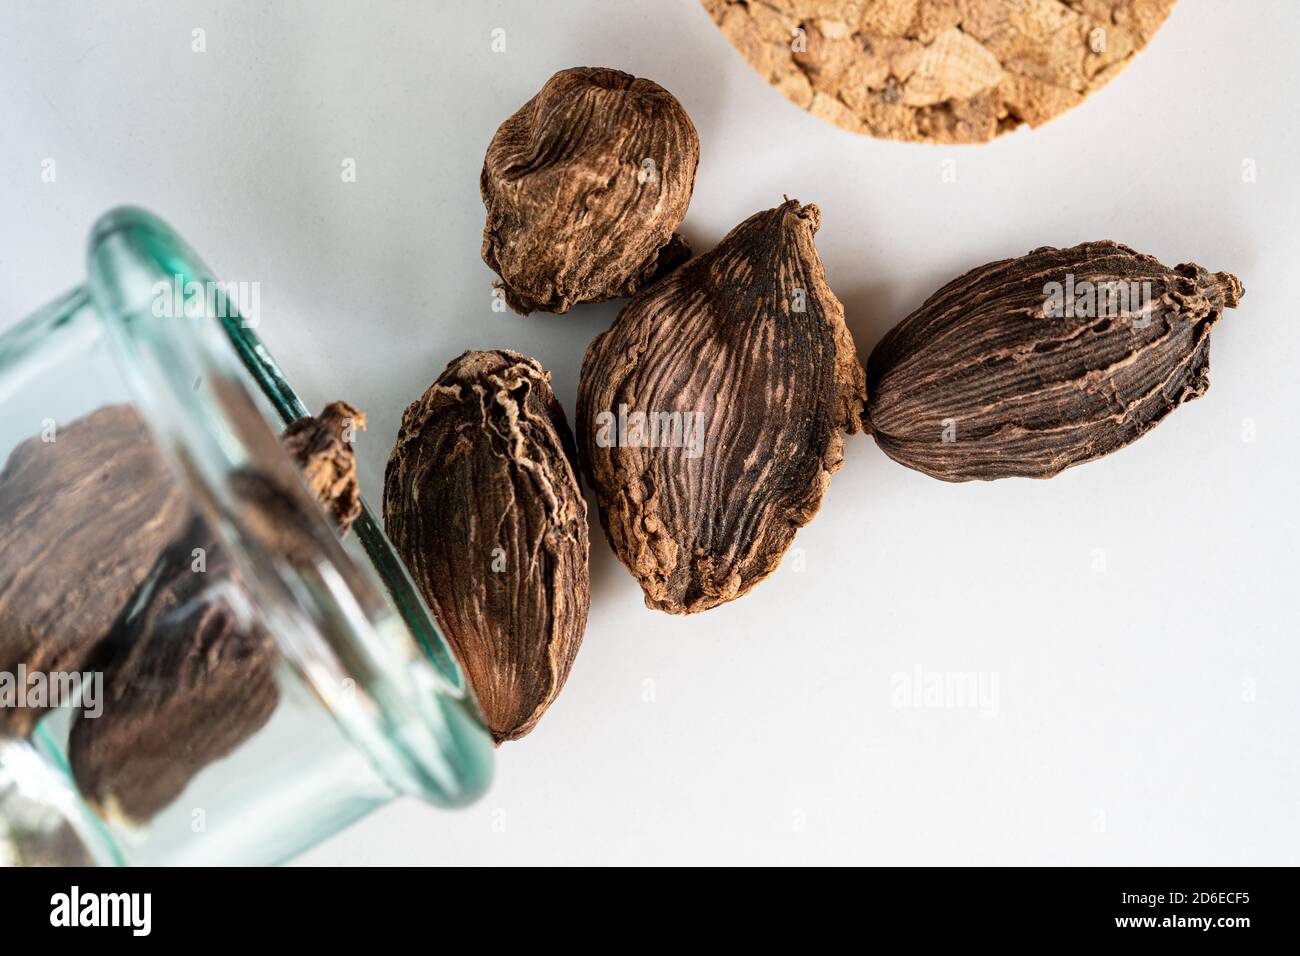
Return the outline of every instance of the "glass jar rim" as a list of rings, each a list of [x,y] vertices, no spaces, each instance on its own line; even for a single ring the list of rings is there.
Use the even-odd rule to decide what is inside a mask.
[[[261,604],[276,613],[272,634],[288,661],[395,788],[444,806],[459,806],[478,798],[490,783],[493,747],[460,667],[406,571],[367,507],[353,526],[371,567],[353,561],[325,522],[256,405],[259,394],[286,424],[309,413],[223,284],[174,230],[146,210],[125,206],[106,213],[94,226],[88,243],[86,288],[134,399],[165,456],[194,493]],[[226,479],[237,470],[252,468],[279,478],[281,486],[302,497],[317,520],[306,540],[311,560],[293,568],[275,558],[272,545],[239,516]],[[159,287],[168,283],[205,290],[195,309],[182,316],[158,314]]]

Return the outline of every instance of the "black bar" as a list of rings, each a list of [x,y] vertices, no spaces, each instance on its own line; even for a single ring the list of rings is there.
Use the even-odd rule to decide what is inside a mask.
[[[673,947],[704,934],[804,942],[849,932],[871,947],[910,938],[926,946],[945,939],[959,942],[1128,940],[1179,947],[1202,939],[1224,944],[1293,939],[1295,872],[1285,869],[1020,869],[866,870],[811,873],[624,873],[592,879],[590,875],[369,869],[365,870],[285,869],[0,870],[0,927],[7,950],[27,939],[55,941],[76,934],[135,945],[149,941],[247,944],[268,929],[267,937],[330,944],[417,935],[433,945],[444,932],[460,933],[479,925],[523,931],[572,921],[583,939],[606,937],[616,948],[639,941]],[[119,915],[118,926],[65,926],[74,885],[82,911]],[[148,935],[142,934],[144,896],[102,901],[103,894],[148,894]],[[612,937],[597,926],[614,926]]]

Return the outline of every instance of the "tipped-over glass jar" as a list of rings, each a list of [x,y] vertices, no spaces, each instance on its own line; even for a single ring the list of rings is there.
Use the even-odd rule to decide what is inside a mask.
[[[0,785],[0,862],[27,864],[258,864],[285,861],[397,794],[411,794],[450,808],[480,796],[491,778],[492,746],[459,667],[365,504],[350,531],[340,537],[276,436],[281,427],[308,414],[238,309],[236,288],[219,283],[172,230],[146,212],[124,208],[103,216],[91,235],[86,283],[0,337]]]

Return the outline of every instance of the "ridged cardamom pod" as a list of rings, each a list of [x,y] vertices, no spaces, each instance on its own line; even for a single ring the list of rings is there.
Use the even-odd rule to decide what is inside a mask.
[[[865,397],[864,375],[840,304],[828,286],[812,237],[821,224],[818,207],[788,200],[779,207],[756,214],[735,228],[715,249],[691,261],[629,301],[610,328],[589,346],[582,365],[577,413],[584,467],[596,494],[601,521],[614,551],[642,585],[648,606],[673,613],[699,612],[742,596],[776,568],[795,534],[818,510],[832,473],[842,465],[843,434],[857,431]]]
[[[1043,478],[1110,453],[1136,440],[1182,403],[1201,396],[1208,387],[1210,331],[1228,307],[1236,307],[1244,291],[1237,277],[1186,263],[1170,269],[1154,258],[1108,240],[1063,249],[1042,247],[1022,257],[986,264],[947,284],[885,336],[868,361],[869,420],[879,446],[894,460],[943,480],[959,481],[1017,476]]]
[[[481,254],[486,264],[501,277],[506,302],[517,312],[546,311],[565,314],[573,304],[630,295],[656,276],[676,266],[690,254],[683,240],[673,234],[689,206],[699,158],[699,136],[681,104],[657,83],[607,68],[573,68],[556,73],[542,89],[498,129],[488,148],[480,180],[482,199],[488,211]]]
[[[387,531],[465,669],[496,742],[527,735],[562,689],[580,645],[590,603],[586,506],[577,481],[572,436],[549,384],[550,376],[537,361],[509,350],[464,352],[406,412],[385,475],[384,516]]]

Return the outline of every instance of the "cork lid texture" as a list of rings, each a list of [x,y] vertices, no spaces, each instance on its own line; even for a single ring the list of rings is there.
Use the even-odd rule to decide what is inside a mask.
[[[1142,49],[1171,12],[1176,0],[702,0],[704,6],[734,47],[773,86],[799,106],[844,129],[887,139],[939,143],[982,143],[1026,124],[1036,128],[1071,108],[1112,79]]]

